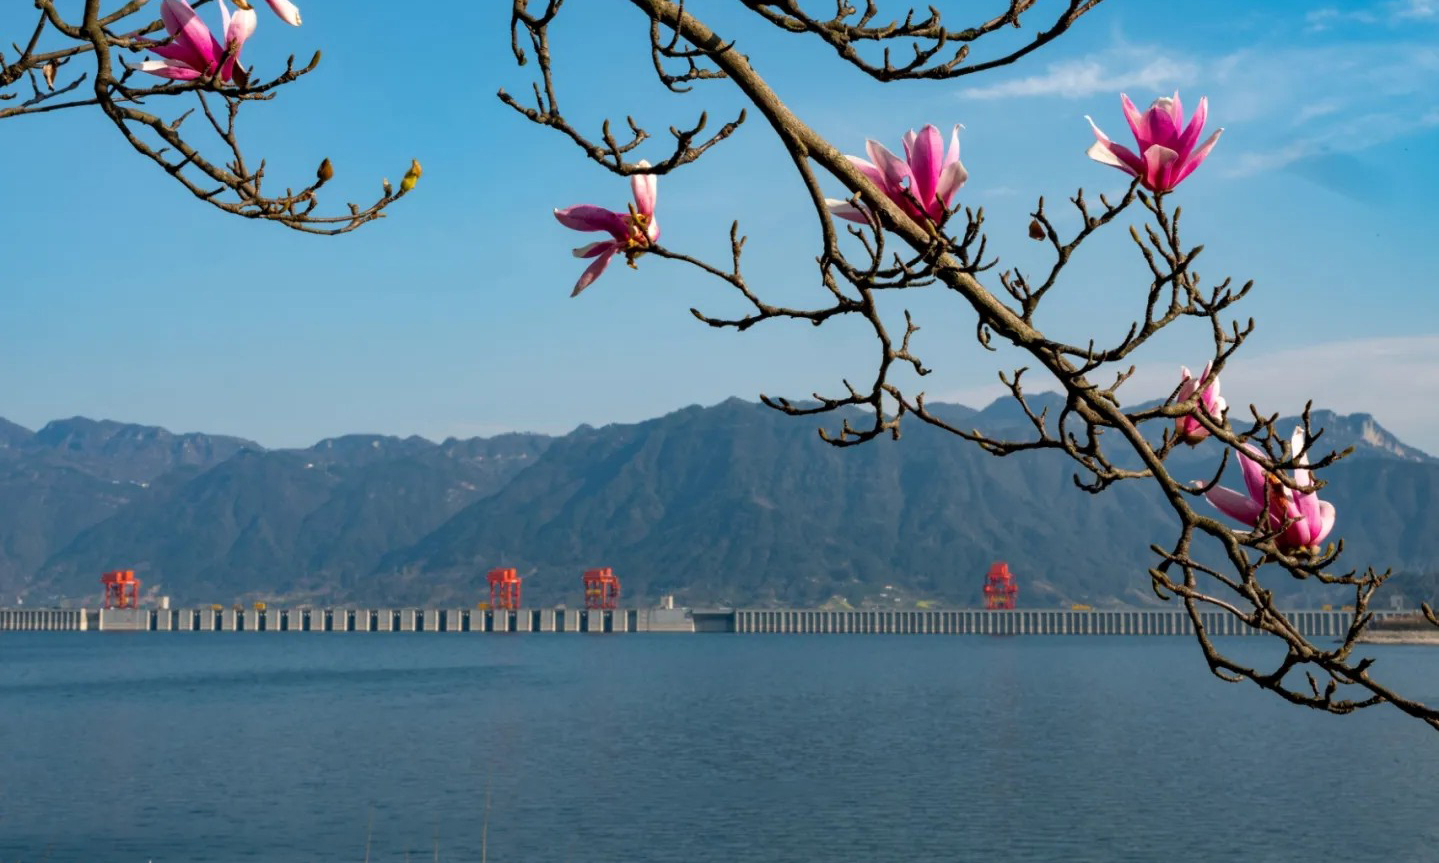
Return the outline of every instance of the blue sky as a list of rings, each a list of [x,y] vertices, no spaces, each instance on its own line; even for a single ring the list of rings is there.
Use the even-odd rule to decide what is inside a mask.
[[[245,59],[273,71],[286,54],[325,50],[320,71],[242,116],[249,158],[267,157],[272,182],[303,184],[326,155],[338,170],[330,203],[369,198],[418,156],[426,169],[419,188],[383,221],[342,238],[316,238],[220,215],[195,201],[126,146],[98,115],[71,112],[4,123],[5,316],[0,317],[0,415],[31,427],[76,414],[247,436],[269,446],[296,446],[345,432],[468,436],[636,420],[727,397],[835,392],[842,376],[864,374],[873,349],[859,327],[775,324],[742,334],[709,330],[688,315],[692,305],[720,315],[740,308],[725,287],[671,262],[643,258],[636,272],[616,264],[581,298],[567,296],[581,267],[568,250],[590,239],[558,226],[549,211],[578,202],[622,208],[628,187],[586,161],[556,133],[528,124],[495,99],[497,87],[526,93],[533,67],[516,68],[508,46],[506,3],[439,4],[422,17],[405,4],[307,0],[304,28],[290,29],[264,11]],[[815,41],[772,32],[726,3],[709,23],[740,46],[795,111],[849,153],[874,136],[895,147],[906,128],[964,123],[963,158],[971,177],[959,200],[987,209],[993,251],[1021,266],[1043,261],[1023,231],[1036,195],[1057,203],[1078,188],[1119,193],[1126,177],[1086,159],[1088,115],[1121,140],[1120,90],[1142,103],[1179,87],[1189,105],[1208,95],[1211,123],[1227,129],[1209,161],[1176,193],[1205,276],[1258,280],[1242,309],[1260,329],[1224,378],[1229,403],[1292,412],[1307,398],[1342,411],[1369,411],[1410,443],[1439,453],[1439,254],[1434,207],[1439,194],[1439,1],[1332,4],[1211,0],[1157,9],[1150,0],[1108,0],[1064,38],[1015,66],[956,81],[880,86],[837,62]],[[813,217],[767,128],[754,120],[706,159],[660,181],[659,212],[667,247],[721,258],[732,218],[748,233],[747,275],[764,295],[815,304]],[[646,156],[664,156],[665,131],[707,109],[717,122],[741,107],[721,81],[678,97],[659,88],[648,68],[644,21],[622,0],[571,2],[555,28],[558,86],[582,128],[631,113],[657,136]],[[1039,321],[1068,336],[1120,333],[1143,293],[1140,265],[1120,228],[1091,245]],[[1019,360],[974,348],[972,319],[953,299],[926,291],[908,301],[924,328],[915,345],[937,371],[923,383],[930,396],[982,405],[998,395],[994,372]],[[1203,365],[1206,334],[1194,326],[1147,350],[1128,392],[1135,401],[1169,390],[1179,364]],[[14,35],[30,20],[24,4],[6,4],[0,25]]]

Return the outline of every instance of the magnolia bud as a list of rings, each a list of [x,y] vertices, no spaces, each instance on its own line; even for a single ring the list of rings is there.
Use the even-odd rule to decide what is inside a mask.
[[[334,171],[330,160],[326,157],[322,162],[317,170],[317,178],[320,183],[325,183],[332,179],[334,175]]]
[[[55,60],[51,60],[42,67],[42,73],[48,87],[53,90],[54,88],[55,77],[58,66]]]
[[[408,192],[413,189],[422,173],[422,168],[417,160],[412,159],[412,163],[409,169],[403,178],[400,186],[401,192]]]

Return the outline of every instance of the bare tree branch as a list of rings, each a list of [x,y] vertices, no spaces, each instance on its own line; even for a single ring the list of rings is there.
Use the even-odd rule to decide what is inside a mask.
[[[314,181],[273,194],[265,189],[265,161],[248,169],[238,128],[238,116],[245,103],[269,101],[279,89],[314,71],[321,60],[318,51],[307,65],[298,68],[292,56],[281,73],[266,81],[251,80],[251,72],[238,66],[231,82],[223,81],[214,70],[195,79],[138,86],[133,71],[118,60],[116,51],[137,53],[167,40],[161,20],[150,20],[122,35],[115,30],[143,8],[145,0],[130,0],[103,14],[100,0],[86,0],[79,24],[65,19],[53,0],[34,0],[38,19],[23,48],[15,44],[16,58],[9,62],[0,54],[0,120],[72,109],[97,108],[104,113],[129,146],[176,180],[197,198],[231,215],[274,222],[301,232],[330,235],[348,232],[384,216],[385,209],[413,189],[412,180],[395,191],[386,180],[378,198],[367,204],[347,204],[340,213],[327,213],[320,208],[319,191],[333,176],[333,166],[317,171]],[[166,116],[145,109],[147,102],[196,99],[195,107]],[[210,139],[201,143],[183,124],[197,107],[206,118]],[[28,98],[14,91],[22,81],[30,85]],[[88,66],[84,71],[71,71],[75,64]],[[40,50],[47,41],[60,46]],[[218,113],[212,101],[224,103]]]
[[[1181,209],[1136,180],[1119,200],[1091,202],[1081,190],[1070,198],[1081,226],[1065,238],[1041,198],[1031,214],[1028,236],[1046,244],[1054,259],[1039,277],[1014,269],[995,269],[982,211],[945,205],[942,213],[923,207],[911,188],[881,190],[786,105],[742,53],[694,16],[694,8],[666,0],[629,0],[648,20],[653,67],[663,86],[687,94],[696,82],[724,82],[740,91],[781,144],[808,193],[818,231],[820,302],[805,309],[770,303],[742,272],[743,237],[730,225],[730,260],[722,267],[656,244],[643,251],[696,269],[737,292],[747,311],[738,316],[691,312],[709,326],[743,331],[772,319],[806,320],[819,327],[836,317],[863,318],[875,338],[874,375],[860,386],[844,379],[837,395],[814,393],[806,403],[762,395],[763,403],[792,416],[835,415],[840,427],[819,434],[835,446],[854,446],[885,435],[898,439],[905,414],[1001,457],[1036,450],[1059,450],[1076,464],[1076,485],[1097,495],[1120,481],[1146,480],[1163,497],[1179,528],[1173,543],[1151,546],[1159,561],[1147,574],[1157,599],[1183,601],[1210,670],[1225,681],[1248,681],[1296,704],[1339,714],[1387,703],[1439,729],[1439,711],[1399,694],[1371,675],[1373,660],[1352,655],[1373,616],[1368,607],[1389,572],[1333,571],[1344,546],[1297,543],[1289,536],[1304,520],[1290,511],[1288,501],[1324,488],[1318,474],[1349,452],[1323,452],[1307,406],[1293,444],[1275,428],[1276,417],[1250,407],[1251,422],[1240,427],[1225,411],[1209,411],[1199,386],[1147,407],[1127,408],[1121,390],[1135,370],[1130,358],[1163,330],[1190,322],[1202,327],[1212,338],[1211,379],[1216,378],[1254,330],[1254,321],[1228,317],[1255,284],[1206,283],[1195,267],[1204,248],[1183,242]],[[987,348],[997,339],[1021,350],[1062,388],[1063,404],[1055,413],[1033,406],[1022,385],[1028,366],[999,376],[1029,422],[1028,437],[1012,440],[961,427],[928,409],[923,392],[909,393],[902,373],[929,374],[918,347],[919,325],[906,309],[901,330],[888,324],[876,298],[891,292],[927,288],[951,292],[972,312],[977,342]],[[1055,22],[1019,48],[985,61],[969,61],[970,47],[1004,27],[1017,26],[1033,0],[1011,0],[1000,14],[963,31],[942,26],[938,10],[880,24],[875,2],[858,6],[838,0],[832,18],[809,16],[799,1],[744,3],[770,26],[823,38],[842,59],[880,80],[953,78],[1015,61],[1060,35],[1097,3],[1071,0]],[[1039,330],[1039,311],[1084,242],[1132,214],[1129,236],[1149,275],[1124,335],[1113,344],[1066,344]],[[501,92],[501,98],[532,121],[567,134],[593,160],[620,175],[650,170],[624,158],[648,137],[631,119],[632,139],[619,144],[605,126],[602,145],[587,140],[565,121],[554,95],[547,33],[562,3],[550,0],[543,15],[529,15],[526,0],[514,0],[515,57],[525,63],[519,32],[525,31],[542,70],[533,110]],[[1338,645],[1323,647],[1305,637],[1278,607],[1266,581],[1275,575],[1347,588],[1354,594],[1352,623]],[[1265,498],[1253,529],[1236,530],[1193,509],[1197,497],[1211,493],[1232,459],[1263,475]],[[1255,668],[1222,654],[1203,627],[1202,609],[1218,609],[1286,644],[1286,656],[1271,669]],[[1212,438],[1219,466],[1208,479],[1189,482],[1172,474],[1166,461],[1178,446]],[[837,232],[823,189],[826,176],[849,194],[849,213],[869,224]],[[728,128],[698,147],[679,133],[673,154],[653,169],[656,174],[693,162],[735,129]],[[913,59],[895,63],[886,44],[896,40],[913,45]],[[877,62],[860,55],[865,45],[883,46]],[[1181,438],[1174,424],[1182,419],[1198,428]],[[1425,605],[1425,619],[1439,627],[1439,618]]]

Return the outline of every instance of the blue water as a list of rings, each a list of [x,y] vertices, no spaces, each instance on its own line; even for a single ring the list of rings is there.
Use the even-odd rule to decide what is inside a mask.
[[[886,636],[696,636],[0,633],[0,861],[354,861],[369,860],[477,860],[512,861],[1164,861],[1415,861],[1439,859],[1439,733],[1386,707],[1348,718],[1321,715],[1210,677],[1188,639]],[[1439,702],[1439,649],[1383,646],[1377,671],[1414,696]],[[1258,640],[1232,640],[1228,646],[1248,657],[1265,652]]]

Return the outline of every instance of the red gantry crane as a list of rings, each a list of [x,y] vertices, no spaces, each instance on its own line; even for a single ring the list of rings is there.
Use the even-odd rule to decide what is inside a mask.
[[[1017,581],[1005,562],[996,562],[989,569],[983,589],[985,600],[985,608],[993,610],[1010,610],[1015,609],[1018,590]]]
[[[611,568],[606,568],[586,570],[582,578],[584,587],[585,609],[615,609],[620,592],[620,581],[612,572]]]
[[[497,610],[518,610],[521,606],[521,595],[522,579],[518,576],[515,568],[498,568],[490,571],[488,575],[488,579],[490,590],[490,608]]]
[[[141,583],[132,570],[119,570],[104,573],[100,580],[104,588],[103,608],[138,608],[138,594]]]

